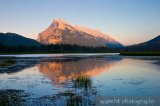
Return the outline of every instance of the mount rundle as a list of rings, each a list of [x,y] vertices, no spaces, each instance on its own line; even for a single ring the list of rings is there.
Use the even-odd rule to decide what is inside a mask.
[[[112,38],[106,34],[104,34],[101,32],[97,30],[92,29],[78,26],[74,26],[66,22],[61,19],[54,19],[51,25],[45,30],[43,32],[39,33],[37,40],[38,41],[43,44],[60,44],[60,43],[64,44],[77,45],[81,46],[98,47],[104,46],[109,47],[121,47],[122,45],[117,41]]]

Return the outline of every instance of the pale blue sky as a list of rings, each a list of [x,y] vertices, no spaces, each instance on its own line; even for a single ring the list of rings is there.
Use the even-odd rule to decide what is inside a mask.
[[[0,32],[12,32],[24,35],[24,36],[36,39],[38,34],[49,26],[54,18],[61,18],[72,24],[77,25],[88,27],[92,28],[97,29],[109,35],[124,44],[130,44],[139,43],[150,39],[160,34],[160,0],[0,0]]]

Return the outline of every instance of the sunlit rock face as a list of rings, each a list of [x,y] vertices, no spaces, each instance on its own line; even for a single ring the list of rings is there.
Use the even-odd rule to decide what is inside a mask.
[[[49,78],[53,83],[53,84],[58,86],[70,80],[75,78],[78,75],[88,75],[92,77],[94,77],[98,75],[103,73],[105,71],[109,70],[110,67],[113,66],[113,65],[115,61],[107,61],[104,59],[100,59],[102,60],[97,61],[97,58],[89,58],[87,59],[75,60],[59,61],[55,61],[43,63],[37,65],[39,71]]]
[[[44,44],[60,44],[58,43],[74,45],[85,46],[96,47],[103,46],[109,46],[113,45],[118,47],[123,45],[121,45],[121,44],[112,38],[108,35],[101,32],[97,30],[83,27],[78,26],[74,26],[66,22],[61,19],[54,19],[51,25],[45,30],[38,35],[37,41]]]

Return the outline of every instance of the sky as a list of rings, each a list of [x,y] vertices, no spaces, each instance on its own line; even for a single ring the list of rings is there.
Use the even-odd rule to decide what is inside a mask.
[[[159,35],[160,35],[160,0],[0,0],[0,32],[4,33],[9,32],[20,34],[26,37],[36,39],[39,33],[46,29],[52,22],[52,20],[56,18],[60,18],[72,24],[91,28],[100,30],[100,31],[109,35],[120,42],[125,45],[130,45],[140,43],[151,39]]]

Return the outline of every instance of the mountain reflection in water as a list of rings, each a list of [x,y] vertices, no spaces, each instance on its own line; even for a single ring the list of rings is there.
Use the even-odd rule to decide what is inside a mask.
[[[66,83],[65,82],[75,78],[76,76],[81,74],[86,75],[92,76],[93,77],[98,75],[104,72],[105,71],[109,70],[110,67],[114,65],[115,62],[121,60],[120,58],[115,59],[105,58],[88,58],[84,59],[77,59],[79,60],[72,59],[66,60],[62,60],[47,62],[42,63],[37,65],[39,71],[42,73],[53,82],[54,85],[59,86],[62,84]]]
[[[31,105],[41,105],[58,106],[69,105],[77,103],[83,106],[95,104],[95,100],[97,96],[159,96],[160,88],[160,79],[159,77],[160,73],[159,69],[160,67],[159,63],[160,57],[146,57],[142,56],[138,57],[114,56],[101,55],[93,56],[69,55],[71,56],[46,57],[21,57],[14,58],[10,57],[1,57],[0,64],[1,62],[0,73],[0,103],[7,103],[11,100],[10,104],[15,104],[15,103],[26,106]],[[15,98],[19,101],[14,101]]]

